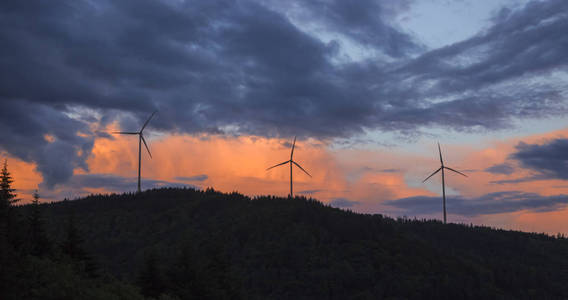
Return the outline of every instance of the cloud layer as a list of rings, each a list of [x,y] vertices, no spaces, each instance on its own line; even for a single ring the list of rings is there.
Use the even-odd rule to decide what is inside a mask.
[[[538,194],[515,191],[505,191],[501,192],[490,193],[479,197],[469,198],[458,196],[449,196],[446,203],[448,213],[470,217],[473,216],[514,212],[522,210],[526,210],[534,212],[544,212],[556,210],[565,207],[568,202],[568,195],[543,196]],[[431,215],[442,211],[442,201],[441,196],[434,197],[424,196],[417,196],[388,201],[385,204],[398,209],[403,209],[404,213],[410,215]]]
[[[516,147],[516,152],[511,155],[511,158],[519,161],[522,166],[535,172],[540,175],[534,177],[538,179],[557,179],[568,180],[568,139],[562,138],[560,139],[554,139],[542,144],[529,144],[521,142]]]
[[[108,174],[79,174],[73,176],[70,180],[54,189],[48,190],[40,190],[41,198],[59,201],[65,198],[72,199],[85,196],[94,193],[121,193],[127,191],[132,191],[137,184],[137,177],[125,177]],[[194,185],[172,181],[146,179],[142,179],[141,183],[144,189],[148,189],[166,187],[179,187],[200,188]]]

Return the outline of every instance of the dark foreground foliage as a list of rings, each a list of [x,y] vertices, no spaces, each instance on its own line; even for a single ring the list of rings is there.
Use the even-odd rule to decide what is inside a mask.
[[[135,294],[139,291],[148,297],[167,299],[562,299],[568,298],[568,240],[551,236],[453,224],[444,225],[437,221],[395,220],[378,215],[363,215],[336,209],[311,199],[263,197],[252,199],[235,193],[225,194],[210,190],[202,191],[168,188],[133,194],[93,196],[73,201],[66,201],[42,206],[51,239],[64,241],[69,234],[69,220],[73,217],[82,234],[84,245],[100,264],[103,273],[109,272],[119,279],[100,289]],[[30,268],[46,269],[38,276],[66,278],[66,284],[83,284],[88,288],[99,283],[85,283],[64,264],[53,266],[47,261],[35,257],[25,260],[23,272]],[[139,286],[132,291],[130,286],[120,282],[130,282]]]
[[[17,201],[15,191],[11,185],[13,181],[9,172],[6,160],[0,173],[0,299],[4,300],[21,299],[52,299],[56,300],[77,299],[141,299],[142,296],[136,286],[123,283],[107,273],[99,269],[94,259],[85,250],[78,230],[73,222],[67,222],[67,228],[58,232],[64,236],[62,240],[52,239],[47,232],[48,227],[44,214],[48,207],[40,203],[40,197],[36,190],[33,203],[23,207],[14,206]],[[69,248],[76,252],[69,252]],[[68,238],[75,236],[75,239]]]

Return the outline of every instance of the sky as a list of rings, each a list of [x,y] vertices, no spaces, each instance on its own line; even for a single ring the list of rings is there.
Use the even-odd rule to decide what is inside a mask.
[[[252,196],[270,194],[286,196],[289,190],[289,168],[265,169],[288,159],[292,140],[298,136],[294,158],[312,177],[294,169],[294,192],[355,212],[434,219],[442,219],[440,176],[421,182],[439,167],[438,141],[447,165],[468,175],[446,174],[448,221],[535,232],[568,233],[568,127],[565,119],[568,101],[568,2],[564,0],[420,0],[384,1],[300,0],[114,1],[102,0],[26,1],[8,0],[0,1],[0,158],[5,158],[24,204],[36,188],[45,201],[72,199],[92,193],[128,192],[136,190],[138,149],[136,136],[114,135],[113,131],[137,131],[153,111],[158,111],[144,132],[153,156],[142,153],[142,188],[181,186],[240,192]]]

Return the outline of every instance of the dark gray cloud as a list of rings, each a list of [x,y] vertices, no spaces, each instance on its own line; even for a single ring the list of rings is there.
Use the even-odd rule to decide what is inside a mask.
[[[512,174],[515,170],[515,168],[509,164],[507,163],[503,163],[501,164],[497,164],[485,169],[484,171],[487,172],[495,174],[501,174],[508,175]]]
[[[332,206],[342,208],[347,208],[352,207],[360,203],[357,201],[350,200],[345,198],[336,198],[332,200],[328,203]]]
[[[312,195],[316,193],[318,193],[324,190],[318,189],[312,189],[310,190],[303,190],[298,192],[298,194],[305,195]]]
[[[500,180],[490,181],[491,184],[496,184],[500,185],[509,184],[515,184],[519,183],[528,182],[536,180],[534,177],[521,177],[523,178],[510,179]]]
[[[55,201],[61,200],[65,198],[71,199],[84,196],[91,194],[93,190],[102,189],[108,192],[116,192],[135,191],[137,186],[137,177],[123,177],[110,174],[80,174],[74,176],[66,182],[58,185],[54,188],[43,188],[46,186],[40,186],[40,193],[42,198]],[[141,185],[144,190],[148,189],[166,187],[185,187],[198,188],[197,186],[183,183],[148,179],[142,179]]]
[[[395,28],[389,21],[400,12],[408,9],[411,0],[393,1],[360,0],[355,3],[338,0],[321,0],[277,1],[262,1],[274,9],[286,11],[287,14],[304,22],[317,23],[327,31],[342,35],[346,38],[354,40],[358,44],[373,50],[377,50],[391,57],[403,57],[424,50],[424,46],[421,45],[409,35]]]
[[[0,147],[9,153],[25,161],[32,161],[37,163],[37,168],[43,175],[46,186],[51,188],[58,183],[64,182],[72,176],[74,168],[81,168],[88,172],[88,167],[85,160],[91,152],[94,139],[87,126],[82,122],[73,119],[62,113],[53,107],[41,104],[36,105],[26,100],[2,100],[0,111]],[[46,139],[46,135],[51,137]]]
[[[6,0],[0,2],[0,99],[2,105],[0,125],[0,147],[16,157],[37,163],[48,187],[70,179],[74,167],[86,168],[85,159],[89,154],[95,137],[109,137],[99,132],[102,125],[118,120],[123,128],[137,128],[152,110],[160,110],[150,127],[167,132],[230,134],[249,134],[272,137],[348,138],[369,129],[412,133],[425,126],[436,126],[460,131],[502,129],[518,118],[538,118],[565,113],[565,101],[561,94],[565,86],[545,80],[534,80],[558,70],[565,70],[568,62],[568,19],[565,15],[568,5],[565,0],[533,1],[523,8],[500,12],[487,30],[454,45],[428,51],[410,35],[391,24],[397,11],[404,10],[409,1],[359,1],[347,4],[342,1],[242,1],[216,0],[204,1],[104,0],[30,1]],[[378,54],[374,57],[336,62],[344,46],[343,40],[322,41],[310,29],[312,25]],[[55,143],[43,140],[44,134],[54,135]],[[95,111],[103,116],[93,118],[87,111]]]
[[[511,158],[516,160],[525,168],[530,169],[539,174],[538,177],[541,179],[559,179],[568,180],[568,139],[561,138],[551,140],[543,144],[529,144],[522,142],[516,146],[516,152],[510,155]]]
[[[177,177],[174,179],[181,181],[197,181],[199,182],[204,181],[208,179],[208,175],[204,174],[199,174],[201,175],[197,175],[188,177]]]
[[[380,170],[379,171],[379,172],[388,173],[398,173],[402,171],[401,169],[382,169]]]
[[[508,184],[515,184],[519,183],[528,182],[551,179],[550,177],[544,174],[533,174],[533,175],[512,179],[506,179],[502,180],[490,181],[491,184],[497,184],[501,185]]]
[[[80,175],[75,175],[70,181],[70,185],[74,187],[85,188],[102,188],[107,189],[110,191],[116,191],[135,190],[137,185],[137,177],[123,177],[110,174],[82,174]],[[145,189],[169,186],[180,186],[195,187],[195,186],[182,183],[148,179],[142,179],[141,184]]]
[[[568,60],[568,37],[562,33],[568,28],[568,19],[564,13],[568,8],[568,2],[559,0],[531,1],[525,7],[514,10],[504,10],[494,18],[492,26],[473,37],[458,43],[430,51],[391,71],[393,81],[388,81],[391,99],[395,99],[392,104],[393,127],[413,126],[417,123],[439,125],[462,130],[481,129],[496,129],[510,126],[511,118],[537,118],[554,115],[559,116],[566,113],[566,102],[561,95],[565,87],[558,86],[558,81],[551,83],[545,80],[535,81],[535,77],[546,75],[555,70],[565,71]],[[423,101],[427,97],[438,98],[445,101],[430,103]],[[406,82],[407,84],[398,84],[394,81]]]
[[[480,215],[506,213],[524,210],[529,210],[535,212],[542,212],[558,210],[564,207],[568,204],[568,195],[544,196],[533,193],[526,193],[518,191],[503,191],[484,195],[480,197],[470,198],[466,198],[458,196],[453,196],[447,197],[447,211],[452,214],[467,216],[475,216]],[[442,208],[442,201],[441,197],[418,196],[388,201],[383,204],[403,210],[404,214],[411,215],[428,215],[441,212]]]

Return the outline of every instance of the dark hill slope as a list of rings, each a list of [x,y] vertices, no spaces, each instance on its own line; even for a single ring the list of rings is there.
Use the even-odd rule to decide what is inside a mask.
[[[126,279],[141,282],[139,275],[151,257],[157,262],[157,290],[171,296],[183,298],[304,299],[375,299],[379,298],[414,299],[424,298],[437,299],[568,299],[568,240],[542,235],[452,224],[444,225],[436,221],[395,220],[378,215],[356,214],[327,206],[317,201],[303,198],[290,199],[270,197],[251,199],[242,195],[186,189],[158,189],[135,194],[92,196],[78,200],[61,202],[43,206],[48,223],[54,235],[62,233],[68,215],[74,215],[84,236],[86,246],[105,268]]]

